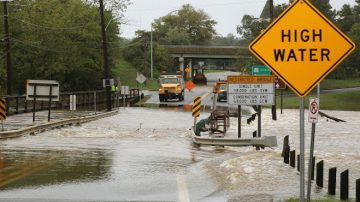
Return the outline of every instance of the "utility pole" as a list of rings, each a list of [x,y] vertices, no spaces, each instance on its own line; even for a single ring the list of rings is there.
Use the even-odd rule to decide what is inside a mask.
[[[9,29],[8,20],[8,13],[7,0],[5,0],[4,2],[3,0],[4,14],[4,22],[5,40],[5,45],[6,57],[7,75],[7,94],[10,95],[12,94],[12,70],[11,55],[10,48],[11,50],[10,39]]]
[[[274,5],[273,0],[269,0],[270,8],[270,22],[273,22],[274,18]]]
[[[151,65],[151,81],[153,78],[153,25],[151,22],[151,34],[150,38],[151,42],[150,41],[151,45],[151,53],[150,58],[151,56],[151,63],[150,61]]]
[[[103,54],[103,55],[105,75],[105,79],[106,97],[106,101],[107,111],[111,111],[112,110],[111,103],[111,95],[110,78],[110,72],[108,64],[108,60],[107,43],[105,26],[104,13],[104,9],[103,0],[99,0],[100,8],[101,29],[102,38]]]

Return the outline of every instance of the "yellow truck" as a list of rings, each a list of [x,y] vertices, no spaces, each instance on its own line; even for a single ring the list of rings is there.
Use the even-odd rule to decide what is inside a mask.
[[[180,74],[161,74],[159,78],[159,82],[160,86],[159,91],[159,98],[160,102],[163,102],[168,100],[169,99],[178,99],[179,101],[183,101],[184,99],[184,80],[182,75]]]

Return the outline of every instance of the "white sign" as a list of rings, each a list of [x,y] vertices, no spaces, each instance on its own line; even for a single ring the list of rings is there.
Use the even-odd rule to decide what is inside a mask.
[[[129,93],[129,86],[121,86],[121,94],[124,95],[128,95]]]
[[[274,96],[275,91],[274,80],[273,76],[228,76],[228,104],[233,105],[273,105],[275,100],[275,94]]]
[[[136,78],[136,79],[138,82],[138,83],[142,84],[146,81],[146,77],[142,74],[139,74]]]
[[[274,92],[274,84],[229,84],[229,90],[228,88],[229,93],[235,94],[238,93],[244,93],[249,94],[247,93],[252,93],[254,94],[259,93],[263,94],[264,93],[273,94]]]
[[[26,100],[34,100],[35,96],[37,101],[49,101],[50,99],[50,93],[51,95],[51,101],[59,101],[59,83],[58,81],[50,80],[27,80],[26,95]]]
[[[317,123],[318,121],[318,116],[320,108],[319,101],[319,99],[317,98],[311,98],[309,101],[309,112],[308,119],[309,123]]]

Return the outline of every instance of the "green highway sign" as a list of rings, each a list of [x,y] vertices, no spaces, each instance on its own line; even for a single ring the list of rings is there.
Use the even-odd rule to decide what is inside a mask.
[[[252,75],[271,75],[271,72],[269,68],[265,66],[259,65],[256,65],[252,66]]]

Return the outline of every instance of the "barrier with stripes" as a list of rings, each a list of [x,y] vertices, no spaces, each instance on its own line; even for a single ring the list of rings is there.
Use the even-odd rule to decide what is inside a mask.
[[[196,97],[193,101],[194,105],[193,103],[192,112],[192,116],[194,117],[198,117],[200,116],[201,102],[201,97]]]
[[[6,118],[6,100],[4,98],[0,98],[0,120],[5,120]]]

